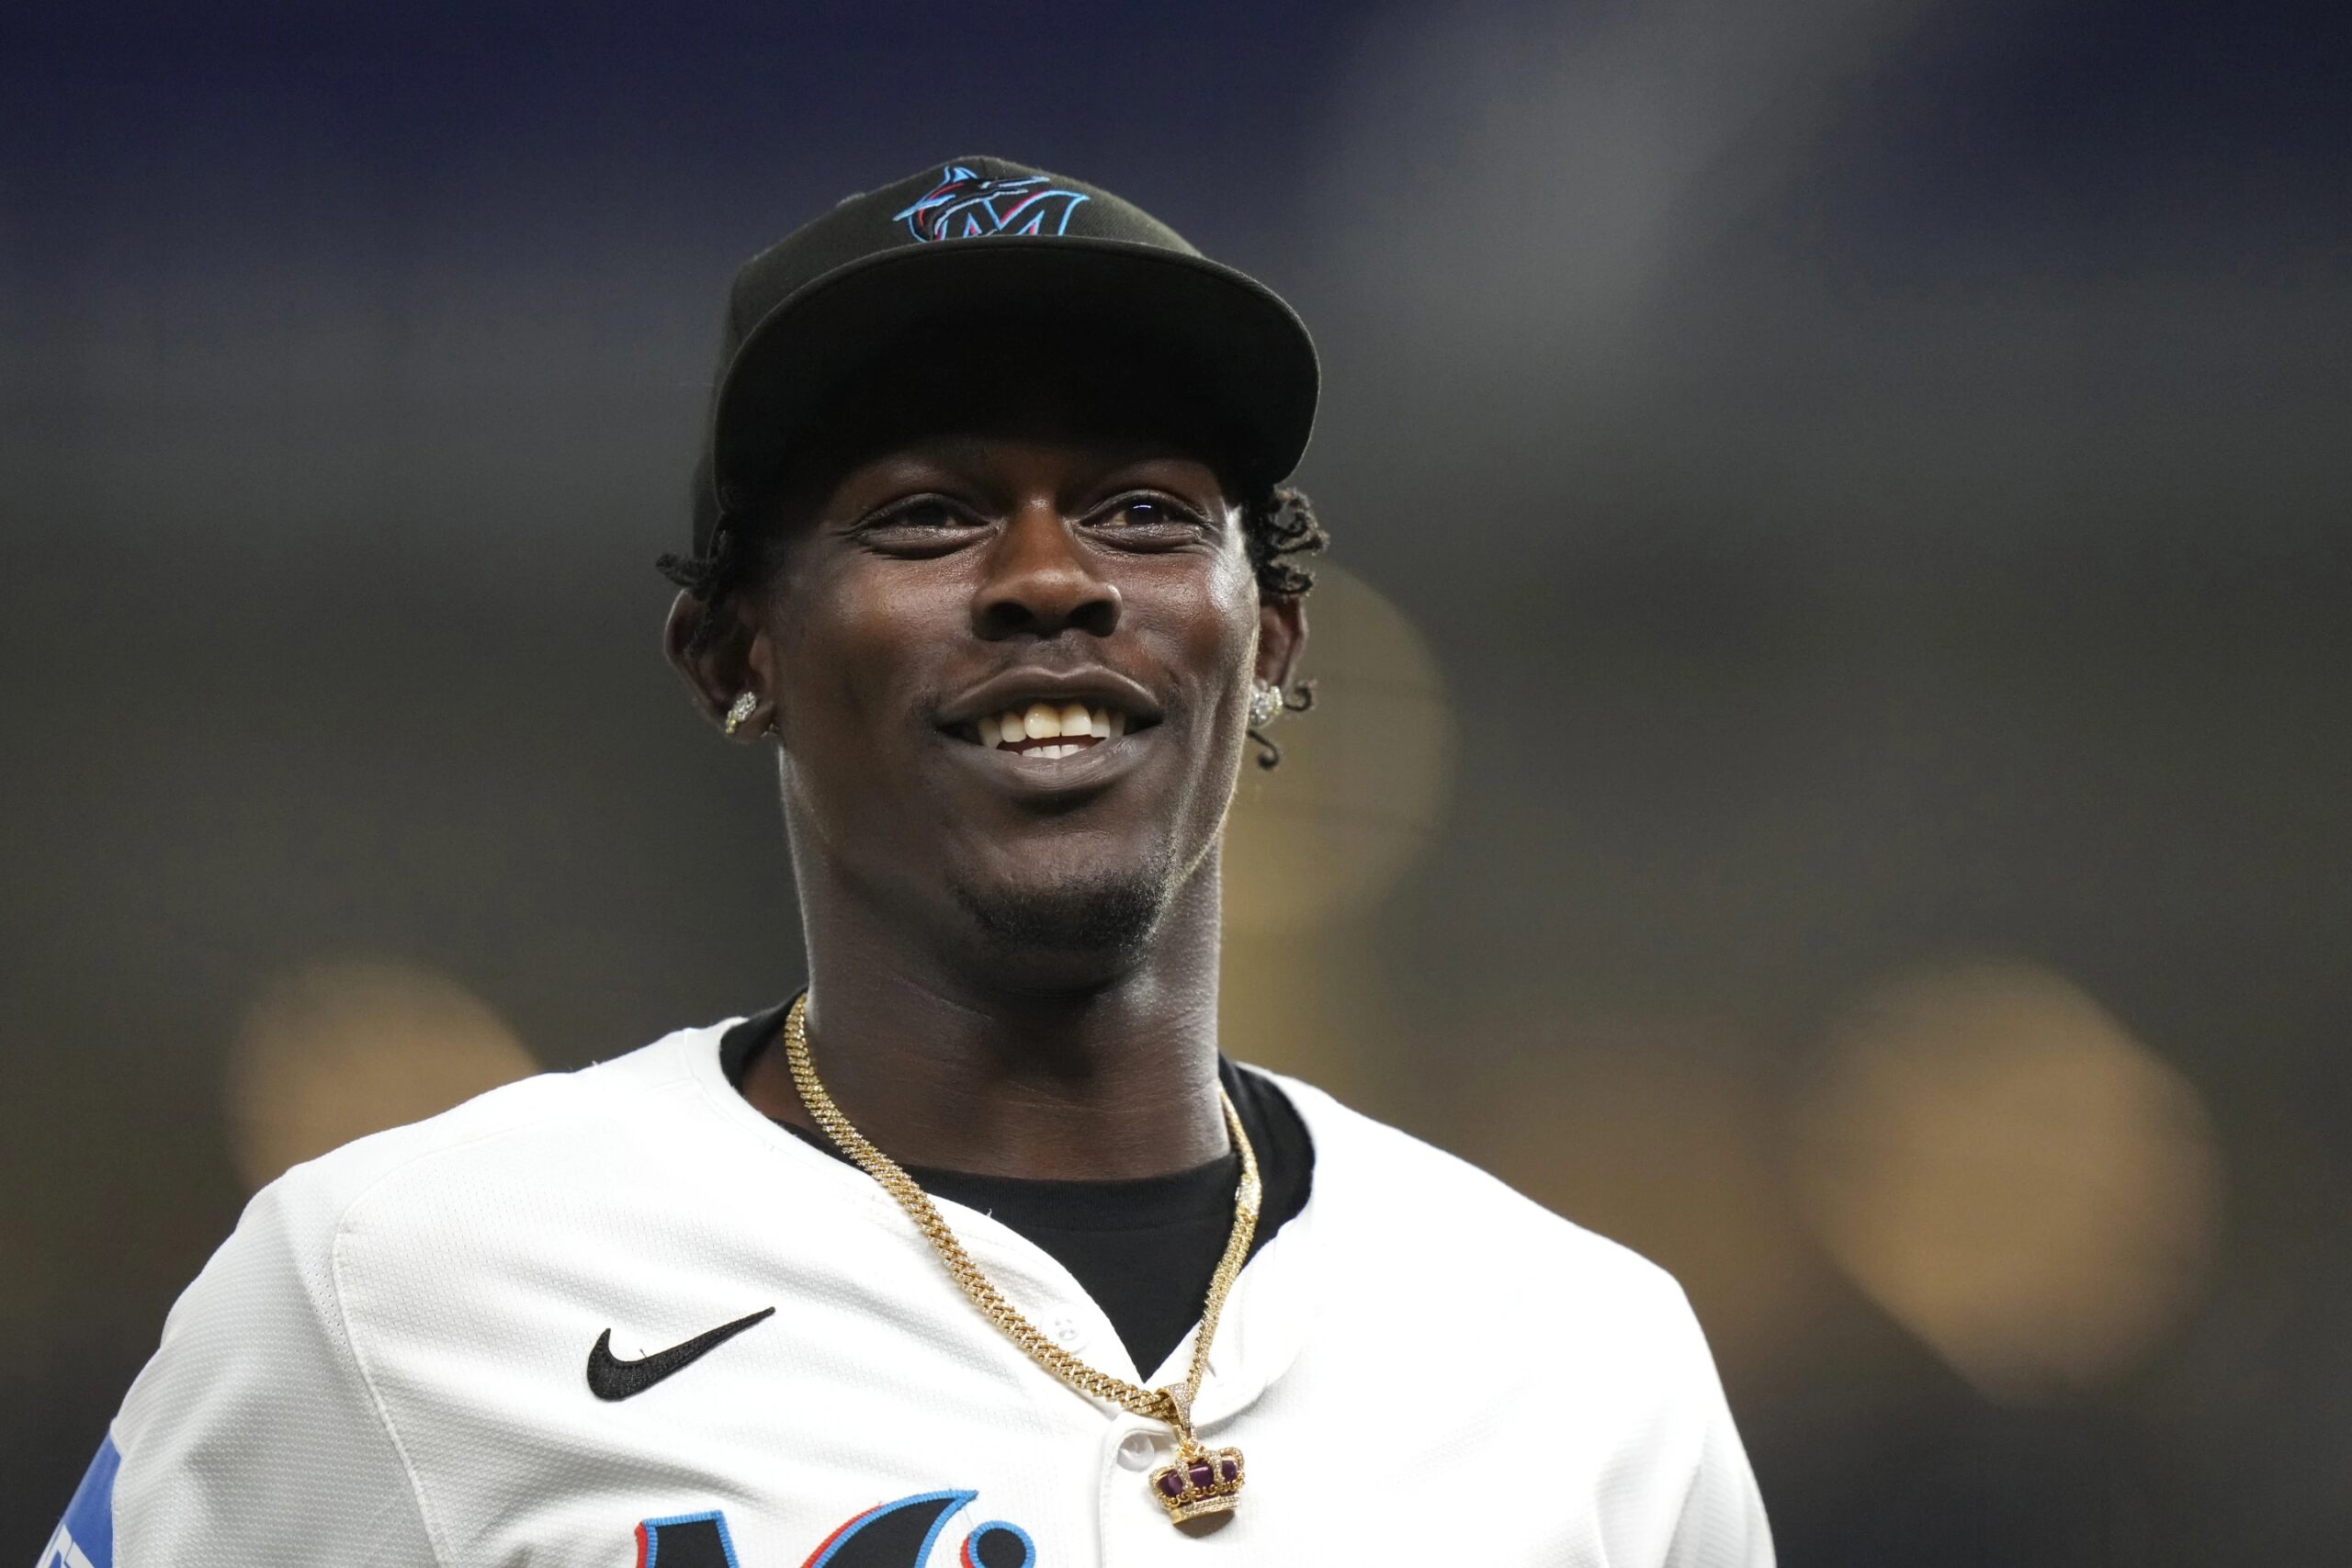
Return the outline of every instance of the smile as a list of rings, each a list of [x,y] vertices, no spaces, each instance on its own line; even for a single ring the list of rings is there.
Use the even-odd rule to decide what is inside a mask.
[[[964,738],[986,748],[1012,751],[1025,758],[1049,760],[1072,756],[1124,736],[1129,728],[1129,715],[1119,707],[1074,702],[1063,703],[1037,701],[979,716],[961,727]]]

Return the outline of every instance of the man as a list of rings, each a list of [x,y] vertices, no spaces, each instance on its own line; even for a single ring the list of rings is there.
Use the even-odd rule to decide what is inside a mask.
[[[1667,1276],[1420,1143],[1221,1055],[1216,1026],[1221,828],[1246,751],[1295,694],[1314,515],[1283,483],[1306,446],[1317,386],[1312,345],[1285,304],[1104,190],[996,160],[968,158],[849,199],[747,265],[735,282],[688,555],[665,638],[697,702],[734,739],[774,750],[807,942],[807,994],[757,1017],[681,1032],[585,1072],[533,1078],[297,1168],[266,1189],[175,1309],[45,1560],[75,1565],[599,1563],[1006,1568],[1102,1562],[1761,1564],[1771,1559],[1760,1506],[1699,1329]]]

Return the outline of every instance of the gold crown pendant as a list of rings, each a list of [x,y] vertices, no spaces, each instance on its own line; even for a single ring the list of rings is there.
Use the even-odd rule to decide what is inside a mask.
[[[1176,1461],[1151,1472],[1150,1486],[1174,1523],[1233,1510],[1245,1479],[1243,1457],[1238,1448],[1208,1449],[1195,1442],[1187,1442]]]

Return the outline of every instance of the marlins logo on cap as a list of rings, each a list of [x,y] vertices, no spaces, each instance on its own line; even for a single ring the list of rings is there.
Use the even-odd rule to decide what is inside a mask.
[[[989,178],[962,164],[948,164],[943,172],[940,184],[894,217],[904,221],[918,242],[1005,233],[1032,235],[1065,233],[1072,211],[1090,198],[1085,193],[1060,186],[1043,175]]]

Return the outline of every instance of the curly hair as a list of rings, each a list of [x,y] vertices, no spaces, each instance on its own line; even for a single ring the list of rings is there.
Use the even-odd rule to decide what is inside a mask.
[[[1300,599],[1312,589],[1316,578],[1305,559],[1327,548],[1329,536],[1305,492],[1286,485],[1274,485],[1247,502],[1241,510],[1245,546],[1261,596],[1269,600]],[[706,554],[662,554],[655,564],[663,576],[695,600],[701,612],[686,650],[696,654],[707,649],[718,624],[718,610],[757,583],[767,558],[757,536],[748,536],[730,525],[720,526]],[[1284,707],[1296,712],[1313,705],[1313,682],[1301,681],[1281,694]],[[1254,727],[1248,733],[1257,746],[1260,767],[1270,769],[1279,764],[1281,750]]]

